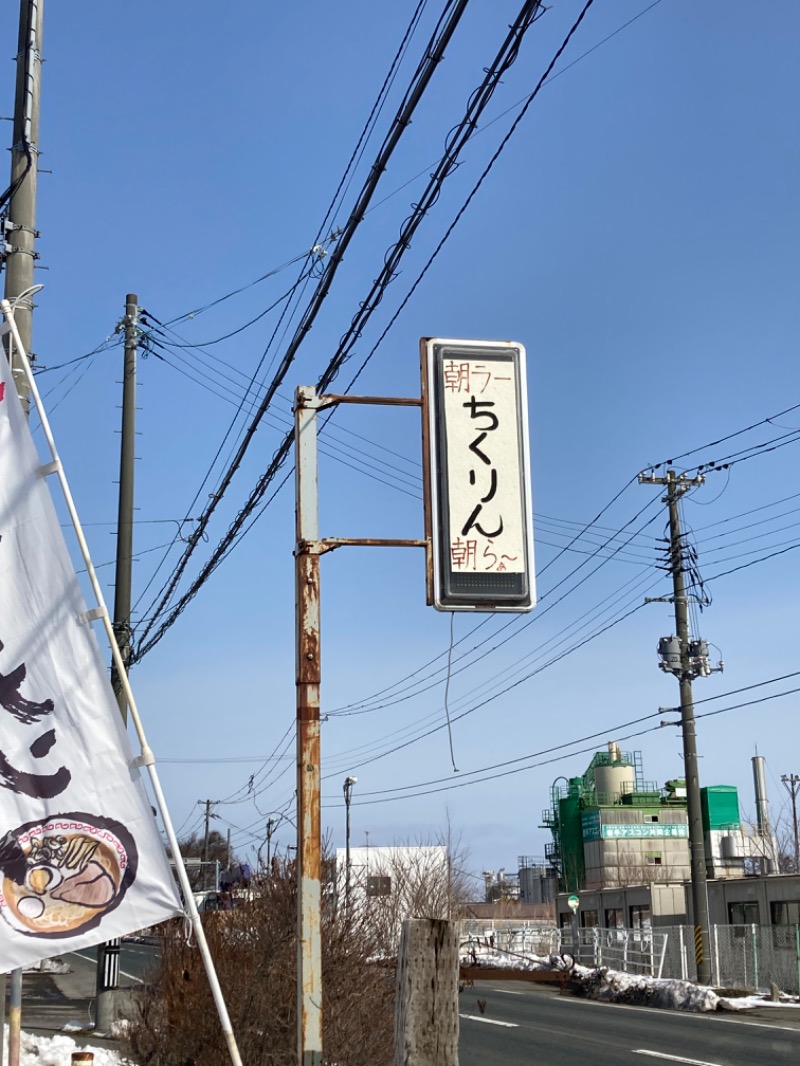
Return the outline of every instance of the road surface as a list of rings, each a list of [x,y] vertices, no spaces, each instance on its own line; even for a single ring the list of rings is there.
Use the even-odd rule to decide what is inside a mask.
[[[753,1014],[694,1013],[612,1005],[567,996],[547,987],[511,982],[479,982],[463,991],[460,998],[460,1066],[575,1066],[674,1066],[681,1063],[696,1066],[787,1066],[800,1062],[800,1010],[762,1008]],[[482,1014],[478,1000],[485,1004]]]

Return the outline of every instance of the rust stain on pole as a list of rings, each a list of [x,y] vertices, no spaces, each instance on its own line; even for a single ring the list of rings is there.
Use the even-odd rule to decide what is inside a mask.
[[[398,398],[318,396],[312,387],[299,387],[295,394],[296,510],[295,572],[296,588],[296,684],[298,880],[297,941],[297,1066],[322,1066],[322,1019],[323,1004],[321,942],[321,794],[320,693],[321,680],[320,555],[345,545],[405,547],[426,547],[428,590],[432,589],[430,537],[427,520],[425,540],[360,538],[332,538],[320,541],[318,530],[317,411],[339,403],[388,404],[398,406],[423,406],[423,400]]]
[[[421,402],[423,493],[424,533],[426,544],[426,601],[428,606],[432,606],[434,601],[432,526],[430,477],[431,468],[430,435],[429,421],[430,415],[429,407],[427,355],[427,338],[420,339]]]
[[[378,406],[422,406],[421,398],[366,396],[331,394],[327,394],[320,397],[320,409],[341,404],[354,404]]]
[[[297,885],[298,889],[297,936],[298,983],[297,988],[298,1066],[322,1066],[322,971],[321,948],[320,690],[321,672],[320,637],[320,570],[317,509],[317,454],[316,397],[313,389],[299,388],[296,394],[296,548],[295,552],[297,645],[296,652],[297,809],[298,815]]]

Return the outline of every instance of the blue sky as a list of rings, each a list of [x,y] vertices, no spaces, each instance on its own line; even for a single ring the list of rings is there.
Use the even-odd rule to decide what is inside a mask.
[[[788,0],[753,6],[740,0],[596,0],[568,49],[420,285],[369,362],[356,387],[365,394],[417,395],[419,336],[511,337],[527,347],[539,609],[517,620],[457,616],[449,697],[453,736],[458,775],[450,767],[448,738],[441,726],[451,618],[426,607],[420,551],[344,549],[322,560],[324,825],[334,846],[344,843],[343,778],[357,775],[352,811],[354,844],[426,839],[452,828],[470,850],[469,868],[514,868],[518,855],[542,855],[548,836],[539,826],[553,779],[583,772],[597,740],[643,751],[645,778],[661,783],[682,773],[679,735],[667,727],[625,740],[659,720],[619,727],[677,702],[677,685],[657,670],[656,640],[672,630],[668,605],[648,605],[503,694],[498,692],[669,586],[654,564],[667,517],[654,489],[631,484],[578,541],[569,544],[640,470],[695,448],[687,465],[719,459],[800,428],[800,409],[714,447],[709,444],[800,403],[797,366],[800,151],[797,126],[799,9]],[[297,282],[299,262],[211,308],[210,303],[309,251],[416,4],[275,5],[141,2],[134,9],[94,2],[46,7],[41,147],[39,215],[42,291],[33,326],[41,385],[97,564],[114,559],[121,350],[115,346],[58,370],[113,335],[128,291],[136,291],[152,322],[168,323],[191,311],[140,365],[135,596],[140,620],[180,556],[179,542],[149,585],[182,519],[198,516],[224,467],[231,440],[212,464],[250,376],[269,380],[313,285],[301,286],[269,348],[283,304],[228,340],[208,345],[260,315]],[[267,817],[292,810],[294,697],[293,489],[290,480],[162,640],[135,668],[133,679],[176,825],[195,830],[208,797],[241,855],[259,845]],[[800,670],[796,648],[797,449],[790,435],[775,449],[714,474],[684,504],[705,579],[788,547],[789,551],[707,583],[714,600],[698,621],[726,672],[696,684],[697,713],[797,688],[796,678],[726,698],[727,693]],[[196,575],[268,464],[287,427],[293,387],[316,381],[355,314],[518,9],[516,3],[472,1],[348,251],[330,292],[189,569]],[[321,532],[331,536],[421,536],[419,417],[415,411],[347,409],[325,431],[320,476]],[[343,389],[393,317],[582,8],[572,0],[557,0],[528,33],[455,174],[449,179],[334,387]],[[800,771],[794,694],[698,721],[702,784],[737,784],[745,813],[753,811],[750,756],[765,754],[774,810],[785,802],[779,774]],[[443,5],[429,2],[372,135],[325,234],[344,223]],[[592,573],[608,549],[575,571],[603,541],[625,527],[633,541]],[[470,773],[576,740],[558,754],[522,760],[510,776]],[[0,115],[12,111],[14,66],[0,68]],[[16,5],[3,6],[2,39],[16,41]],[[293,842],[288,820],[274,837],[282,849]]]

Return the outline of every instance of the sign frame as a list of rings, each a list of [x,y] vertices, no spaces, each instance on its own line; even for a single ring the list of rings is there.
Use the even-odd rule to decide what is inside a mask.
[[[526,351],[519,342],[441,338],[420,338],[423,409],[423,464],[426,536],[432,548],[427,602],[441,611],[504,612],[528,613],[536,604],[526,366]],[[454,544],[464,553],[468,542],[459,540],[466,527],[453,531],[451,516],[468,482],[454,484],[458,461],[453,442],[465,429],[456,424],[452,399],[455,391],[469,399],[458,407],[470,408],[477,436],[486,437],[496,414],[502,412],[504,449],[499,462],[500,469],[510,468],[514,486],[503,485],[505,513],[511,516],[513,555],[505,554],[475,522],[483,537],[473,540],[472,554],[463,567],[453,564]],[[493,401],[478,398],[492,381],[492,370],[501,367],[512,373],[496,380],[513,383],[503,387],[504,398],[493,383]],[[467,378],[467,389],[454,388],[452,368],[445,378],[445,367],[458,367]],[[472,392],[470,366],[484,387]],[[501,561],[482,564],[497,570],[479,569],[479,560],[486,557]],[[492,485],[494,490],[503,480],[492,467]],[[469,449],[487,464],[486,444],[483,455],[479,455],[474,441]],[[479,490],[474,490],[476,500],[485,501]],[[500,531],[505,532],[501,515]],[[505,566],[503,559],[514,560]]]

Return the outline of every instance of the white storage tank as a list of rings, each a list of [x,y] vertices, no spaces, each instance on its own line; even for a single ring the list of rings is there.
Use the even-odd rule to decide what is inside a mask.
[[[618,745],[614,742],[609,742],[608,746],[609,756],[609,765],[597,765],[594,770],[595,789],[597,793],[607,797],[609,802],[623,794],[635,791],[635,769],[633,765],[623,759],[622,753]]]
[[[738,835],[729,834],[721,837],[721,858],[731,860],[739,859],[743,857],[743,849],[741,837]]]

